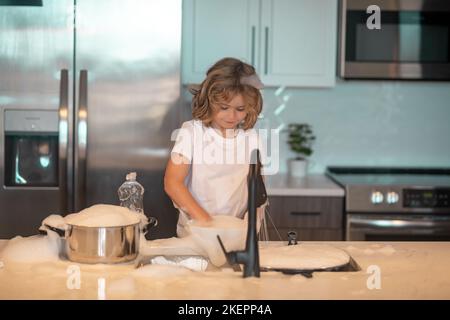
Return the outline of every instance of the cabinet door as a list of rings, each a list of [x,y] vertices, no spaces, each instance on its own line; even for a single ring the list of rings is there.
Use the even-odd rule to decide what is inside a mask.
[[[288,232],[293,231],[297,232],[297,240],[300,241],[344,241],[343,229],[310,228],[278,228],[268,227],[268,237],[270,241],[288,241]]]
[[[270,204],[269,209],[270,217],[267,221],[268,232],[270,240],[287,240],[287,231],[296,231],[298,236],[298,240],[309,241],[343,241],[344,197],[303,197],[281,196],[269,196],[269,202]]]
[[[281,197],[277,196],[273,197],[269,197],[269,209],[273,222],[277,228],[323,228],[338,229],[343,227],[343,223],[344,201],[342,197],[289,197],[291,196]]]
[[[336,46],[337,28],[337,0],[262,0],[261,31],[261,71],[262,81],[267,85],[276,85],[318,87],[326,87],[333,86],[335,82]]]
[[[193,83],[199,83],[204,79],[206,72],[210,66],[220,59],[226,57],[235,57],[253,65],[257,64],[258,54],[257,55],[258,42],[259,0],[184,0],[183,5],[182,60],[182,83],[186,84]]]

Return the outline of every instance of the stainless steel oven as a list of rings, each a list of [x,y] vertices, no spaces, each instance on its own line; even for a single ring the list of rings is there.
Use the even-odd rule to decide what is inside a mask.
[[[346,240],[357,241],[450,241],[450,216],[432,215],[407,215],[385,214],[381,215],[365,214],[348,214],[346,225]]]
[[[346,240],[355,241],[450,241],[450,169],[387,168],[360,168],[330,167],[327,172],[330,177],[345,188],[346,195],[345,204],[346,217],[345,230]]]
[[[450,79],[450,1],[446,0],[342,0],[340,12],[340,54],[339,73],[342,78],[373,79],[407,79],[446,80]]]

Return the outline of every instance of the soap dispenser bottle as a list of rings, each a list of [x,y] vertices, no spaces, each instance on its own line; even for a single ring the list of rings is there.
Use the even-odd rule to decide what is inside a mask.
[[[120,206],[126,207],[131,210],[140,213],[144,213],[143,202],[144,187],[140,183],[136,181],[136,172],[131,172],[126,175],[126,181],[120,186],[118,190],[118,194],[120,202]]]

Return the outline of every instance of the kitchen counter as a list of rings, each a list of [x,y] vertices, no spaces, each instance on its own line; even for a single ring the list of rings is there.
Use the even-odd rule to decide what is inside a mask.
[[[307,176],[300,178],[294,178],[287,174],[278,174],[271,176],[266,176],[266,182],[267,192],[269,196],[301,196],[344,197],[345,193],[344,189],[322,174],[307,175]]]
[[[242,278],[241,272],[233,272],[229,269],[215,272],[195,272],[179,267],[146,268],[134,269],[133,264],[109,265],[85,265],[62,261],[33,264],[5,264],[0,269],[0,299],[175,299],[411,299],[450,299],[450,242],[392,242],[388,243],[360,242],[326,242],[326,244],[345,249],[361,267],[361,271],[351,272],[316,272],[310,280],[300,275],[289,276],[274,272],[262,272],[260,278]],[[286,244],[279,242],[261,243],[261,246],[278,246]],[[78,290],[73,276],[80,274]]]

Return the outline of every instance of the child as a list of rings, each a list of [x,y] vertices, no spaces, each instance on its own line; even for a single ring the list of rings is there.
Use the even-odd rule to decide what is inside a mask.
[[[262,109],[262,98],[260,90],[263,86],[252,66],[234,58],[224,58],[213,65],[207,72],[205,80],[198,86],[191,88],[193,96],[192,108],[193,120],[184,122],[179,132],[166,169],[164,181],[165,190],[180,213],[177,228],[177,236],[182,237],[187,235],[185,225],[191,218],[207,225],[213,215],[230,215],[244,219],[247,209],[248,188],[247,183],[250,154],[253,149],[260,148],[262,157],[264,155],[256,132],[253,128]],[[264,205],[258,208],[258,216],[262,217]]]

